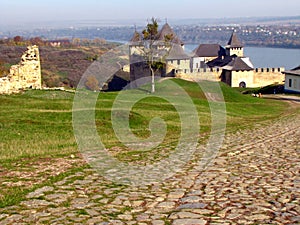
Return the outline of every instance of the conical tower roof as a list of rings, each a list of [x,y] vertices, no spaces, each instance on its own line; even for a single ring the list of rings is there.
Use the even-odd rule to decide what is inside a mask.
[[[237,36],[237,34],[233,31],[231,36],[227,45],[230,47],[234,48],[237,47],[243,47],[242,43],[240,41]]]
[[[135,31],[132,38],[131,38],[130,42],[140,42],[142,40],[141,35],[141,34],[136,31]]]
[[[157,40],[161,41],[165,41],[166,37],[170,37],[171,38],[171,42],[175,44],[181,45],[185,45],[184,44],[179,38],[173,30],[169,25],[170,24],[166,23],[164,25],[158,34],[157,39]]]

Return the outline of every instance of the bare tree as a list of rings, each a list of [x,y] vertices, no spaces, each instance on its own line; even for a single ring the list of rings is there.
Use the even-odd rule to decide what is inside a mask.
[[[170,37],[165,38],[165,43],[160,43],[157,39],[159,31],[158,30],[159,25],[158,24],[158,20],[154,18],[152,18],[150,23],[148,23],[146,27],[142,32],[143,36],[142,35],[143,43],[142,49],[145,57],[145,60],[150,70],[151,74],[151,93],[155,93],[155,73],[158,69],[162,69],[163,67],[163,58],[166,56],[167,52],[166,53],[167,48],[165,48],[171,40]],[[163,45],[163,49],[159,47]]]

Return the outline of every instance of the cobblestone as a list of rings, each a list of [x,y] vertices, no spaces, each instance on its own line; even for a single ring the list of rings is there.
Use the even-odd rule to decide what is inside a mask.
[[[82,172],[78,172],[50,186],[42,187],[28,194],[25,200],[15,206],[0,209],[0,224],[98,224],[107,225],[136,224],[155,225],[172,224],[176,225],[233,224],[300,224],[300,194],[300,160],[299,156],[300,114],[292,117],[284,117],[269,125],[259,125],[253,128],[226,134],[225,141],[213,163],[205,170],[199,170],[197,162],[192,160],[186,168],[190,168],[163,182],[141,187],[134,187],[116,184],[105,179],[91,169],[86,169]]]

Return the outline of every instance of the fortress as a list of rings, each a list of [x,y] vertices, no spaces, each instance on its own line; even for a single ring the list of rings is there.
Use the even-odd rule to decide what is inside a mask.
[[[41,71],[39,51],[38,47],[35,45],[33,46],[29,46],[22,56],[19,64],[11,66],[9,74],[7,76],[0,78],[0,94],[8,94],[17,93],[25,89],[41,89],[41,85],[42,81],[41,76]]]
[[[155,40],[158,42],[156,49],[160,48],[169,51],[164,60],[165,65],[164,68],[157,72],[156,76],[158,75],[164,77],[176,77],[189,80],[198,81],[204,80],[215,81],[222,81],[232,87],[260,87],[275,84],[283,84],[285,79],[284,68],[255,68],[249,58],[244,56],[244,47],[238,38],[236,33],[233,32],[225,48],[217,44],[200,44],[189,56],[184,50],[184,44],[178,37],[167,22],[159,32]],[[130,42],[129,50],[130,58],[130,79],[132,83],[139,78],[149,76],[149,67],[148,69],[141,63],[136,63],[137,59],[142,58],[140,53],[143,45],[142,35],[135,31],[134,35]],[[171,44],[167,44],[164,48],[160,47],[167,37],[172,37]]]
[[[248,57],[244,57],[244,49],[235,32],[233,32],[226,46],[223,47],[218,44],[200,44],[191,54],[187,54],[184,49],[184,44],[178,37],[167,22],[158,33],[154,40],[159,44],[153,46],[157,52],[162,51],[164,55],[160,55],[163,60],[163,65],[160,69],[155,71],[155,76],[168,77],[176,77],[188,80],[199,81],[203,80],[216,81],[221,81],[232,87],[260,87],[275,84],[283,84],[285,79],[284,68],[255,68]],[[39,50],[37,46],[29,46],[21,57],[21,61],[16,65],[11,66],[8,76],[0,77],[0,94],[9,94],[16,93],[26,89],[42,89],[42,81]],[[144,44],[141,33],[135,32],[129,44],[130,74],[131,87],[135,87],[135,81],[142,77],[146,77],[150,76],[149,66],[147,67],[143,53]],[[165,43],[168,38],[169,44]]]

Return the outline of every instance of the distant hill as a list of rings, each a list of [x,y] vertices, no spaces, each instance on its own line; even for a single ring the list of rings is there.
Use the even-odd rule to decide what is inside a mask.
[[[242,25],[289,25],[295,24],[296,25],[300,24],[300,16],[293,16],[291,17],[244,17],[222,18],[215,18],[187,19],[171,19],[169,20],[171,24],[178,25],[200,25],[204,26],[225,25],[237,24]]]
[[[173,29],[183,42],[195,44],[206,43],[217,43],[225,46],[232,31],[235,30],[238,34],[244,45],[253,46],[284,47],[282,48],[300,48],[300,16],[292,17],[264,17],[230,18],[202,19],[169,19],[168,22]],[[145,22],[139,19],[135,21],[130,20],[118,21],[87,21],[78,21],[75,26],[68,26],[64,23],[64,27],[60,24],[48,29],[43,28],[30,30],[18,30],[6,32],[0,32],[0,38],[13,37],[22,33],[23,37],[41,36],[49,40],[63,38],[71,40],[75,38],[86,39],[90,40],[97,38],[124,43],[128,42],[132,37],[135,30],[142,31],[145,26]],[[159,23],[164,24],[163,19]]]
[[[0,21],[0,36],[2,32],[11,32],[22,29],[22,31],[30,31],[35,30],[42,27],[46,31],[53,29],[64,29],[68,28],[72,29],[81,28],[88,28],[115,27],[131,27],[131,29],[134,29],[134,25],[138,27],[143,27],[147,21],[147,18],[143,18],[129,19],[123,18],[125,19],[107,20],[81,20],[55,21],[41,22],[29,23],[21,26],[19,25],[13,26],[7,24],[7,21]],[[168,18],[168,22],[175,26],[180,25],[201,25],[203,26],[220,25],[236,24],[243,25],[285,25],[296,24],[296,25],[300,23],[300,13],[299,16],[291,16],[255,17],[233,17],[211,18]],[[162,24],[165,22],[165,18],[158,18]]]

